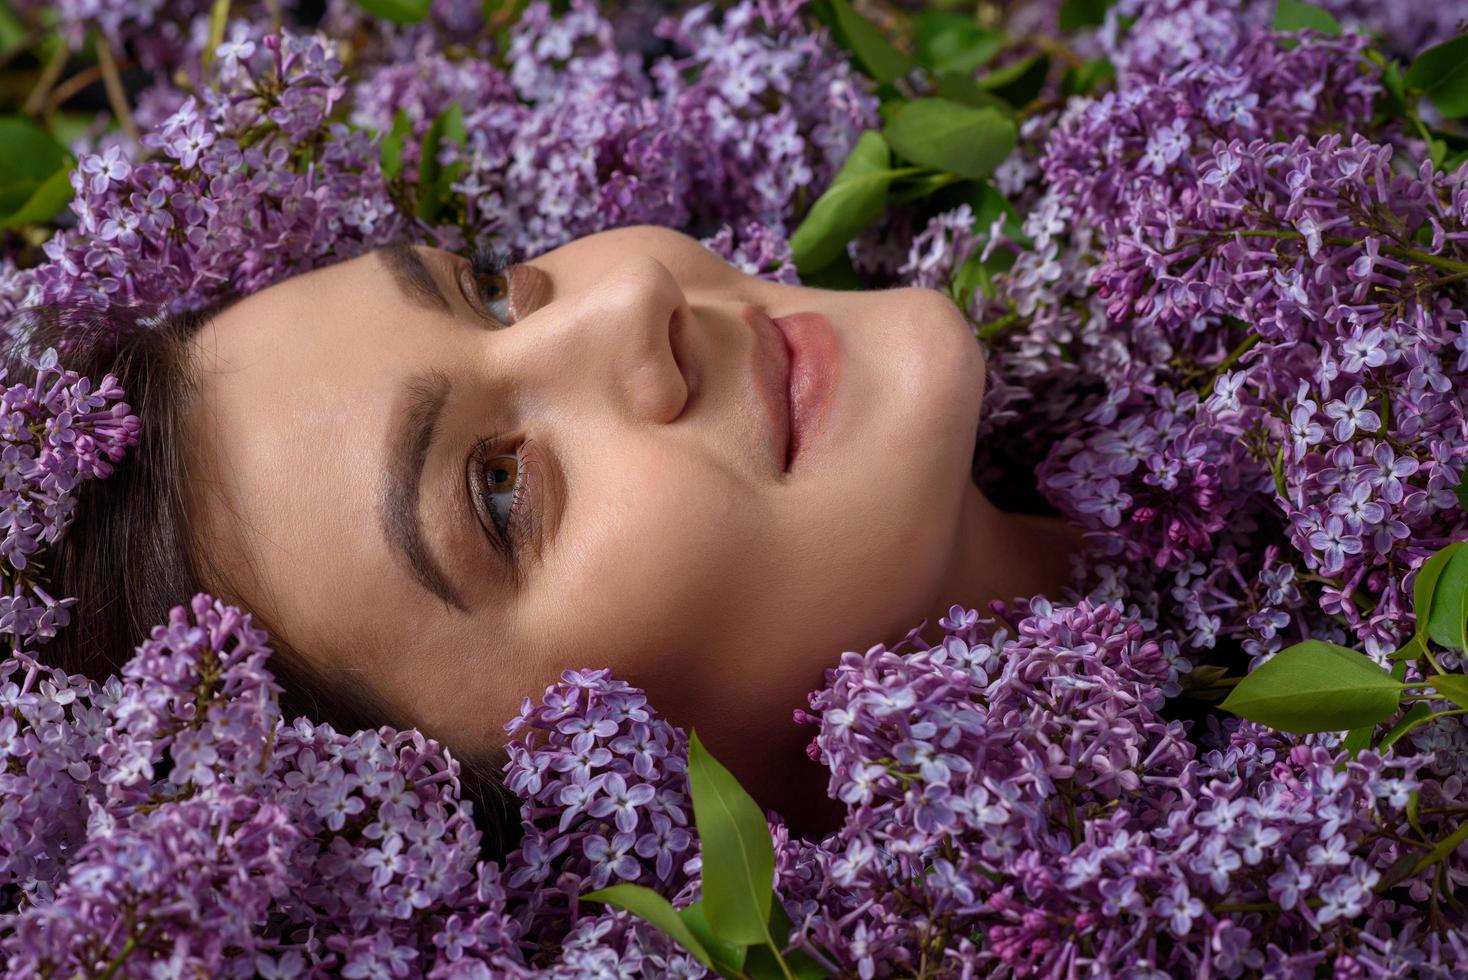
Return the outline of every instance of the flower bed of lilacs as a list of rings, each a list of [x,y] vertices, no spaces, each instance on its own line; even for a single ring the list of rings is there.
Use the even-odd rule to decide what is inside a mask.
[[[44,643],[88,597],[52,597],[38,570],[83,480],[106,477],[137,433],[114,379],[79,379],[48,353],[0,393],[7,595],[0,616],[14,653],[0,665],[0,946],[13,975],[409,976],[946,975],[1451,976],[1468,954],[1464,598],[1464,373],[1468,366],[1468,188],[1450,4],[1382,24],[1365,5],[1329,5],[1392,34],[1376,44],[1313,7],[1208,0],[1035,5],[1058,37],[1006,38],[959,15],[918,11],[900,49],[845,4],[796,2],[683,11],[511,5],[487,21],[480,3],[330,4],[319,31],[274,28],[264,7],[212,20],[202,5],[59,5],[67,37],[88,29],[165,71],[130,106],[140,140],[115,130],[84,137],[66,167],[70,212],[4,239],[0,312],[48,301],[192,308],[409,234],[448,249],[486,240],[535,252],[619,223],[656,222],[688,229],[751,274],[841,287],[912,283],[949,289],[991,354],[975,474],[995,500],[1039,492],[1090,539],[1075,594],[949,610],[944,641],[840,653],[801,717],[849,817],[824,841],[794,839],[768,814],[770,949],[751,939],[726,888],[739,869],[698,803],[721,785],[694,743],[606,670],[574,669],[509,721],[508,787],[522,799],[523,840],[501,860],[485,861],[449,752],[413,731],[344,732],[279,715],[265,635],[211,596],[188,597],[106,684],[47,668]],[[686,932],[646,902],[637,916],[584,896],[621,885],[661,894]]]

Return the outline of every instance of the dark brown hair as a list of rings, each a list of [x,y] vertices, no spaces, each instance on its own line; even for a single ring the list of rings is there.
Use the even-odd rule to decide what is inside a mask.
[[[192,539],[185,504],[185,418],[196,391],[189,354],[191,338],[213,317],[240,299],[231,295],[197,311],[154,317],[137,307],[37,306],[15,313],[0,333],[0,359],[8,384],[26,381],[31,372],[22,357],[56,347],[62,366],[98,383],[105,374],[114,374],[141,426],[137,440],[107,478],[84,481],[79,488],[72,523],[60,539],[39,556],[46,590],[57,597],[76,597],[69,624],[37,652],[44,663],[103,682],[122,668],[139,642],[178,605],[184,605],[209,582],[228,592],[228,581]],[[401,730],[386,702],[356,671],[325,673],[297,651],[256,610],[248,609],[256,626],[269,632],[272,653],[266,665],[283,689],[279,702],[287,724],[301,715],[347,734],[388,725]],[[481,856],[500,859],[518,842],[520,828],[516,802],[503,783],[504,750],[477,753],[450,746],[460,765],[461,798],[473,803],[474,819],[483,834]]]

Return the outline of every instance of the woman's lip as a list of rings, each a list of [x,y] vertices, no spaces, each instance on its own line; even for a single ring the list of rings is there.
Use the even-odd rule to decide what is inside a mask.
[[[796,313],[776,318],[773,322],[785,338],[790,354],[789,389],[786,399],[790,409],[790,443],[787,469],[791,468],[796,460],[819,434],[829,410],[840,373],[840,356],[834,328],[823,314],[811,311]]]
[[[760,308],[748,304],[743,311],[744,318],[756,337],[752,356],[755,385],[771,419],[772,451],[780,463],[782,472],[788,469],[792,439],[789,383],[792,358],[782,331]]]

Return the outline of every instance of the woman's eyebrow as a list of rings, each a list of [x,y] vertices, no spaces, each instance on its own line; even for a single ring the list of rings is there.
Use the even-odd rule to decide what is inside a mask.
[[[377,248],[374,252],[384,263],[392,274],[395,283],[409,303],[433,312],[452,312],[450,303],[444,295],[435,277],[414,247],[408,243],[400,242]]]
[[[386,539],[406,560],[416,579],[439,599],[463,612],[469,612],[468,606],[455,590],[427,545],[422,531],[419,508],[422,474],[438,430],[438,424],[451,389],[451,380],[438,370],[429,370],[412,376],[399,394],[392,417],[396,420],[389,432],[386,447],[387,461],[378,490],[378,514],[381,528]]]

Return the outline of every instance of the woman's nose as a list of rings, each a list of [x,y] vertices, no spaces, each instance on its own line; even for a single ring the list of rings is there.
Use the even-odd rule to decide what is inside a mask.
[[[693,315],[677,280],[666,266],[650,256],[631,256],[575,285],[574,299],[544,307],[544,316],[553,335],[539,359],[549,384],[571,388],[568,393],[582,400],[593,393],[608,400],[611,409],[632,423],[667,424],[680,417],[692,393],[679,362]]]

